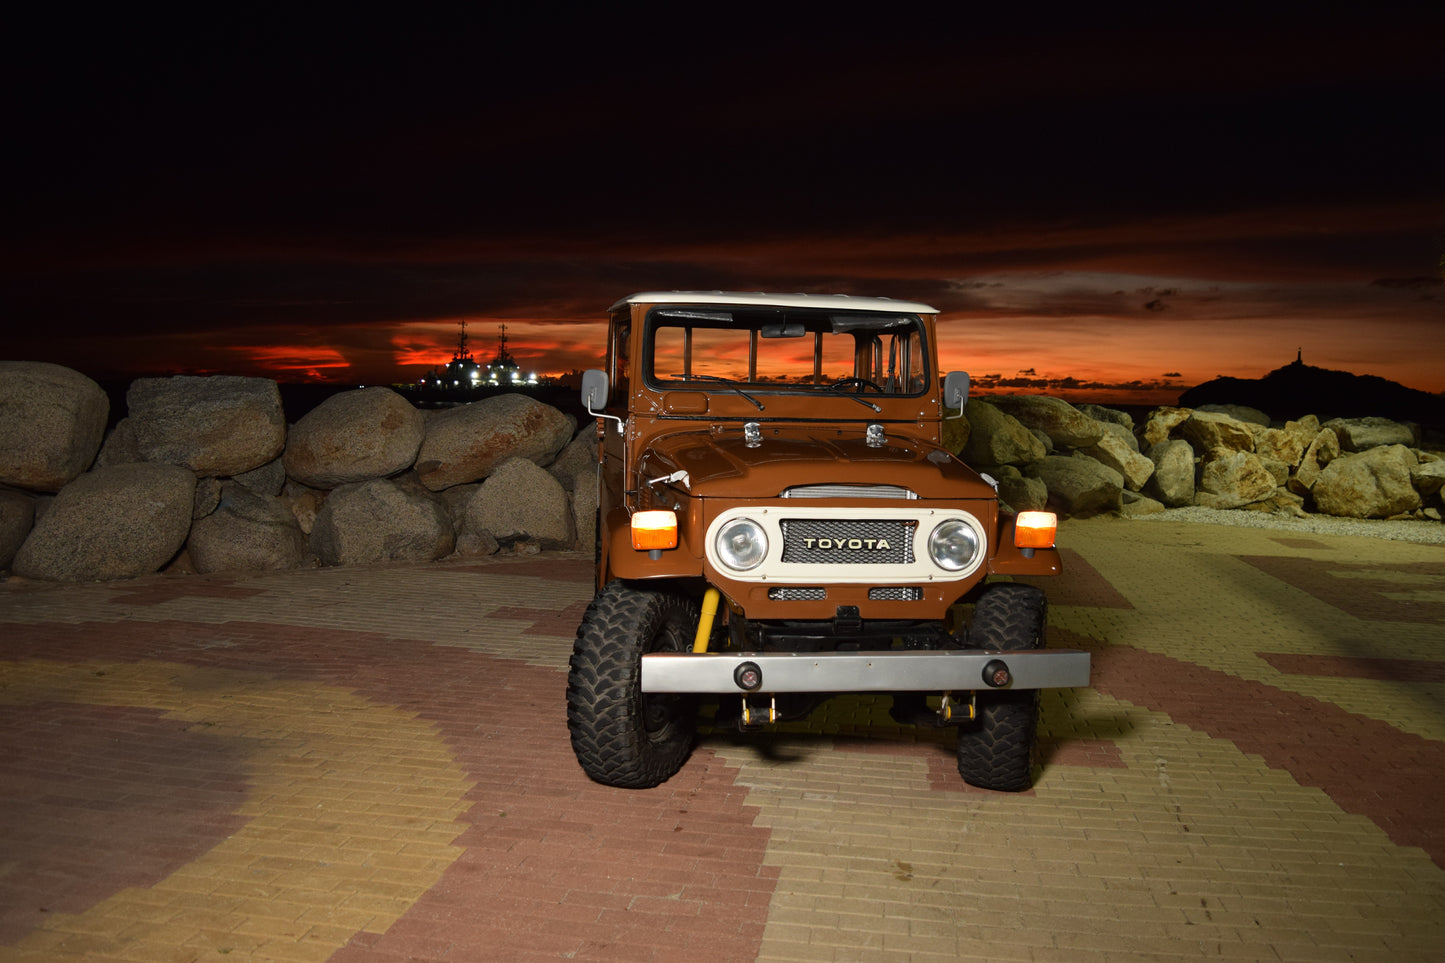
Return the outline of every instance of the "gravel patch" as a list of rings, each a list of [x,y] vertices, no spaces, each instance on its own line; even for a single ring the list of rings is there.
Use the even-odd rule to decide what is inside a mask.
[[[1311,515],[1301,518],[1255,511],[1214,509],[1195,506],[1169,509],[1149,515],[1130,516],[1131,521],[1170,521],[1280,530],[1303,534],[1350,535],[1431,544],[1445,544],[1445,523],[1433,520],[1382,520],[1342,518],[1324,515]]]

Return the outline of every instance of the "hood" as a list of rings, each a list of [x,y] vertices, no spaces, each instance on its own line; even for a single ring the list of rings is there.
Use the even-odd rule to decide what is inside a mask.
[[[759,445],[749,448],[737,429],[718,436],[703,429],[656,437],[642,459],[641,470],[645,477],[657,477],[683,471],[688,473],[688,488],[695,497],[776,498],[787,487],[814,484],[873,484],[902,486],[927,499],[995,497],[992,487],[950,452],[934,444],[902,435],[887,435],[881,447],[869,447],[861,429],[859,428],[764,427]]]

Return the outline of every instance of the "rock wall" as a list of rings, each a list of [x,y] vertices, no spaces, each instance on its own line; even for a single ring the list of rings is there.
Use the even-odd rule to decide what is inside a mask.
[[[955,449],[966,461],[998,482],[1000,497],[1015,510],[1048,509],[1070,517],[1101,513],[1146,514],[1191,505],[1222,509],[1241,509],[1302,516],[1312,512],[1348,517],[1441,520],[1445,457],[1423,447],[1417,425],[1372,417],[1321,421],[1312,415],[1281,423],[1254,409],[1231,405],[1156,408],[1137,427],[1128,413],[1092,405],[1073,406],[1059,399],[1042,396],[996,396],[971,399],[963,413],[970,429]]]
[[[337,393],[288,427],[277,385],[268,379],[224,377],[140,378],[127,389],[127,415],[102,439],[110,402],[95,382],[69,369],[42,363],[4,362],[0,364],[0,570],[42,580],[83,581],[132,577],[161,570],[199,572],[276,570],[311,565],[347,565],[559,548],[592,551],[595,527],[576,520],[595,511],[595,426],[523,395],[501,395],[451,409],[420,411],[389,388],[375,387]]]
[[[523,395],[502,395],[446,410],[420,411],[390,389],[375,387],[338,393],[288,427],[274,381],[232,377],[140,378],[127,391],[127,416],[102,440],[110,403],[95,382],[69,369],[42,363],[0,362],[0,570],[31,578],[77,581],[131,577],[158,571],[263,571],[311,565],[349,565],[545,549],[594,549],[596,427]],[[1139,425],[1125,412],[1043,396],[990,396],[971,399],[962,418],[945,422],[946,443],[996,483],[1002,501],[1017,511],[1048,508],[1068,517],[1102,513],[1143,514],[1189,504],[1303,515],[1310,511],[1350,517],[1441,519],[1445,457],[1423,448],[1416,426],[1379,418],[1273,421],[1257,410],[1228,406],[1157,408]]]

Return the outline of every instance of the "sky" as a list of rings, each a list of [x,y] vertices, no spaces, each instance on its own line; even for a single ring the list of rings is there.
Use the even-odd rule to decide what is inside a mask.
[[[1384,377],[1421,390],[1445,392],[1445,132],[1438,5],[1317,6],[1296,16],[1211,8],[1210,14],[1139,18],[1094,6],[1066,18],[1029,11],[847,18],[742,4],[691,22],[673,8],[541,7],[493,3],[464,14],[417,11],[315,15],[257,7],[150,18],[136,11],[25,13],[8,32],[3,66],[7,211],[0,229],[0,358],[62,363],[101,381],[168,374],[238,374],[343,384],[405,383],[449,359],[464,320],[478,358],[490,356],[501,323],[522,369],[548,375],[600,364],[606,307],[632,291],[684,289],[848,293],[925,301],[939,309],[942,365],[969,370],[983,390],[1042,390],[1076,399],[1157,405],[1214,376],[1257,377],[1292,361]]]

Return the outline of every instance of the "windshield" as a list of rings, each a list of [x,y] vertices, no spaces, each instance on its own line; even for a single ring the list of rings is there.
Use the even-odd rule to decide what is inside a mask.
[[[888,394],[919,394],[929,384],[922,322],[912,315],[781,308],[765,309],[657,308],[648,316],[648,379],[659,388],[723,381],[762,390],[874,392]]]

